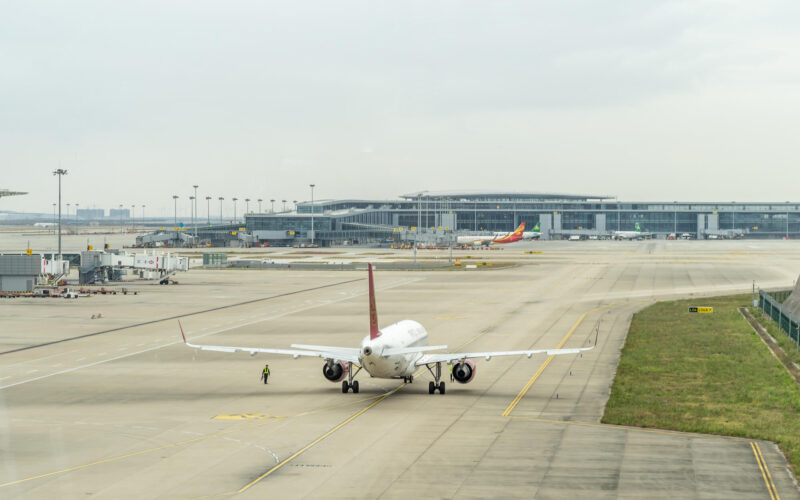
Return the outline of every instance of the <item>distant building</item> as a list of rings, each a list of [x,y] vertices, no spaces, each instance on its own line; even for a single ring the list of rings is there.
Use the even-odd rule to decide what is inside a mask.
[[[130,209],[123,208],[125,209],[109,209],[109,218],[112,219],[122,220],[130,218]]]
[[[78,219],[89,220],[99,220],[104,218],[105,214],[105,209],[78,209],[76,214]]]
[[[301,202],[293,212],[249,214],[245,215],[246,229],[256,241],[267,241],[271,244],[307,244],[312,237],[312,210],[314,242],[320,244],[335,244],[347,241],[399,241],[451,232],[472,232],[513,231],[521,222],[526,222],[528,231],[539,225],[541,239],[561,239],[577,234],[601,237],[612,237],[619,232],[640,230],[649,235],[660,238],[685,236],[702,239],[739,237],[752,238],[800,238],[800,202],[623,202],[604,195],[588,195],[515,191],[424,191],[405,195],[393,200],[357,199]]]

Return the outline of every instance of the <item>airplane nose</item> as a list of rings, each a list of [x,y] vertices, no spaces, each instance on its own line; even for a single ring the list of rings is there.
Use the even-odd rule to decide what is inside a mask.
[[[364,356],[370,356],[372,353],[373,352],[371,347],[367,346],[365,346],[362,351]]]

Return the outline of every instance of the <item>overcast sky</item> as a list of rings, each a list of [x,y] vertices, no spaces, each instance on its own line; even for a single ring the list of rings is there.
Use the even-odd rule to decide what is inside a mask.
[[[30,192],[27,196],[0,198],[0,210],[49,212],[58,186],[51,172],[60,166],[70,171],[64,182],[64,201],[97,208],[147,204],[147,215],[171,215],[173,193],[185,200],[198,183],[200,198],[230,198],[309,200],[309,183],[316,183],[315,198],[391,198],[417,190],[506,189],[615,195],[625,201],[665,200],[780,201],[800,199],[800,1],[480,1],[297,1],[75,2],[3,1],[0,40],[0,187]],[[188,200],[178,209],[188,212]]]

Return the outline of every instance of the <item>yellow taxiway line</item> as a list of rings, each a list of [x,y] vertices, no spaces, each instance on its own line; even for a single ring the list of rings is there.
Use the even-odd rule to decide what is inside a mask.
[[[759,446],[757,442],[749,442],[755,456],[759,469],[763,478],[771,500],[780,500],[779,496],[772,478]]]
[[[528,381],[522,389],[507,407],[501,415],[505,417],[508,417],[538,378],[555,356],[551,354],[543,363],[532,377]],[[568,340],[578,327],[589,314],[608,307],[612,306],[613,302],[590,310],[583,313],[557,346],[556,349],[560,349]]]

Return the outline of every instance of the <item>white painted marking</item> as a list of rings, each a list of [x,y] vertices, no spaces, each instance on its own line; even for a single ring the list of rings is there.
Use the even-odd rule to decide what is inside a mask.
[[[5,389],[55,376],[73,372],[78,370],[95,366],[109,362],[183,343],[179,340],[137,351],[116,356],[106,359],[63,370],[2,386],[0,386],[0,390]],[[193,340],[210,336],[243,327],[266,321],[275,319],[302,312],[318,307],[320,305],[315,305],[295,310],[287,311],[282,313],[245,323],[224,328],[211,332],[193,337],[186,340]],[[384,287],[377,288],[379,291],[389,289],[424,280],[426,278],[415,278],[406,280]],[[365,291],[334,301],[334,303],[342,302],[358,296],[366,295],[368,292]],[[105,352],[98,355],[106,354]]]
[[[73,350],[67,351],[60,353],[54,354],[52,355],[34,359],[6,365],[2,368],[8,368],[14,366],[40,361],[48,359],[55,357],[62,356],[77,351],[77,349]]]

